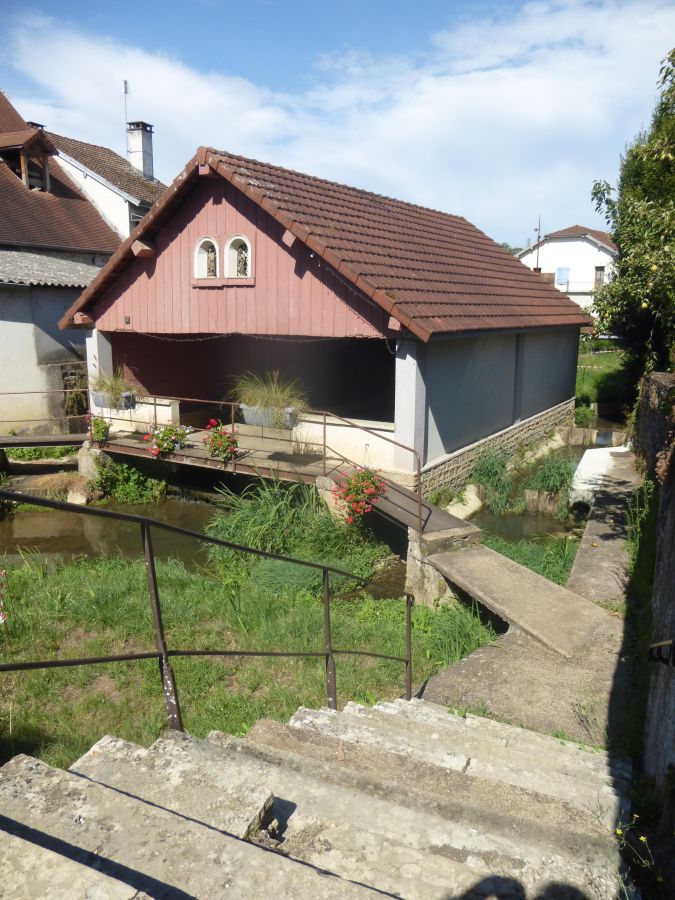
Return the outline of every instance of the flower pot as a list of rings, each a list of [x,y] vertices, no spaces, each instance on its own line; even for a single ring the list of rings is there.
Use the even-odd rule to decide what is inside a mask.
[[[277,411],[272,408],[257,406],[249,406],[242,403],[239,407],[243,415],[245,424],[271,428],[272,427],[282,427],[288,430],[292,430],[296,423],[297,419],[296,410],[291,407],[283,408],[281,424],[278,419]]]
[[[91,390],[91,401],[94,406],[101,408],[111,408],[112,400],[112,396],[109,394],[101,391]]]

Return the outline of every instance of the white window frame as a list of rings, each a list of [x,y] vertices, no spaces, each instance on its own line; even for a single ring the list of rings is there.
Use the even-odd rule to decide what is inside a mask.
[[[225,267],[224,277],[231,279],[244,279],[253,277],[253,253],[252,242],[246,235],[240,234],[235,234],[229,238],[226,244],[224,257]],[[236,248],[232,248],[235,242],[241,242],[246,245],[248,252],[248,272],[246,276],[238,275],[236,271]]]
[[[220,257],[218,241],[209,235],[205,235],[197,241],[194,252],[193,267],[193,278],[200,280],[210,280],[221,277]],[[206,255],[204,252],[204,273],[201,272],[200,264],[201,260],[200,252],[205,242],[209,241],[215,249],[216,255],[216,276],[210,276],[206,274]]]

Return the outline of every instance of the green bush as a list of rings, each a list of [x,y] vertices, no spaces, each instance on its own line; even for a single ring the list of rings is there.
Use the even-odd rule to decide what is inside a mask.
[[[464,488],[458,489],[453,489],[444,486],[431,492],[428,497],[429,502],[435,506],[442,507],[446,507],[456,502],[460,503],[464,502],[466,494]]]
[[[588,405],[580,405],[575,408],[574,415],[574,422],[576,426],[586,428],[590,426],[594,419],[595,415],[592,410]]]
[[[34,447],[16,448],[6,449],[8,459],[28,461],[47,459],[59,460],[77,453],[79,447],[73,446],[58,446],[54,447]]]
[[[165,481],[148,476],[132,466],[120,463],[116,463],[106,457],[102,457],[94,487],[119,503],[155,503],[166,495],[167,486]]]
[[[542,459],[528,481],[527,487],[536,490],[557,494],[569,492],[574,474],[575,467],[572,461],[558,456],[547,456]]]
[[[470,481],[479,487],[481,498],[492,512],[498,514],[507,512],[510,506],[511,480],[507,471],[508,456],[506,452],[487,448],[480,453],[476,458]]]
[[[484,534],[483,544],[502,554],[559,585],[565,585],[571,571],[578,547],[577,541],[572,537],[556,538],[546,538],[542,540],[520,540],[517,544],[494,535]]]

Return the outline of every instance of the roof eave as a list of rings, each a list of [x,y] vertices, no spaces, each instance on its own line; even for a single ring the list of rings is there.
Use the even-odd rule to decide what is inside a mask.
[[[118,195],[124,200],[137,206],[146,202],[128,193],[85,165],[75,158],[60,150],[57,150],[56,159],[62,159],[75,167],[87,177],[91,178]]]

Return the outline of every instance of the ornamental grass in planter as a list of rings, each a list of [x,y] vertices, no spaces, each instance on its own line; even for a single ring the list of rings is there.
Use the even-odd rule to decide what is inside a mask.
[[[132,409],[134,404],[134,387],[125,375],[122,367],[118,367],[111,377],[99,372],[91,385],[92,401],[97,407],[120,409]]]
[[[232,391],[233,399],[238,403],[247,424],[278,428],[292,429],[309,407],[307,392],[299,379],[289,379],[282,376],[277,370],[260,375],[249,372],[235,378]]]

